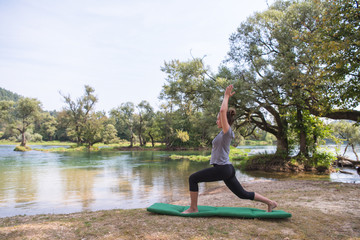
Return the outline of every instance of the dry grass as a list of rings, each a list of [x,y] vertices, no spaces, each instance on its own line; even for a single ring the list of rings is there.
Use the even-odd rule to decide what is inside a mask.
[[[359,185],[311,181],[290,180],[286,181],[258,182],[243,184],[247,189],[256,191],[275,200],[279,203],[279,208],[292,213],[293,217],[289,219],[279,220],[244,219],[215,217],[209,218],[187,218],[157,215],[148,212],[144,209],[103,211],[78,213],[63,215],[53,215],[19,216],[0,219],[0,239],[172,239],[291,239],[360,239],[360,190]],[[218,206],[243,206],[265,208],[261,203],[239,200],[225,188],[221,187],[207,192],[200,196],[200,204]],[[174,204],[187,204],[189,200],[185,199]]]

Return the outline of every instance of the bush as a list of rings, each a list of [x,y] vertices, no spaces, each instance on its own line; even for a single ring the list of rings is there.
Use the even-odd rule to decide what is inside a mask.
[[[231,146],[230,147],[230,152],[229,156],[230,160],[234,161],[238,160],[242,160],[244,157],[248,156],[248,152],[250,152],[250,150],[249,149],[243,150],[245,149],[239,149],[235,147]]]
[[[311,159],[311,163],[313,167],[320,168],[329,168],[334,161],[336,160],[336,157],[333,153],[324,151],[320,152],[318,151],[314,153],[312,158]]]
[[[37,133],[35,133],[34,135],[33,133],[32,139],[33,141],[38,142],[42,142],[43,136],[41,134]]]

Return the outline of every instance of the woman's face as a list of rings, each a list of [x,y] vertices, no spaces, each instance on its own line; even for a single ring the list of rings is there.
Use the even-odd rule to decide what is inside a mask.
[[[222,128],[221,119],[220,118],[220,114],[217,115],[217,119],[216,123],[218,127],[218,128]]]

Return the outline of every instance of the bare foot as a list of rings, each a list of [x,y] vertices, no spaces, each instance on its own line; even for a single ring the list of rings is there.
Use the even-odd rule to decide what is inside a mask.
[[[189,208],[181,213],[184,213],[182,214],[194,213],[198,212],[198,209]]]
[[[271,201],[271,204],[268,204],[268,211],[266,212],[272,212],[273,209],[277,207],[277,203],[275,201]]]

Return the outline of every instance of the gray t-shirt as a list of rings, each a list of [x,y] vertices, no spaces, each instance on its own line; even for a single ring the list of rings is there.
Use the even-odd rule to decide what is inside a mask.
[[[211,155],[210,164],[216,164],[220,165],[231,164],[229,160],[230,145],[231,141],[235,136],[231,128],[231,126],[226,134],[224,134],[222,130],[213,140],[212,143],[212,151]]]

